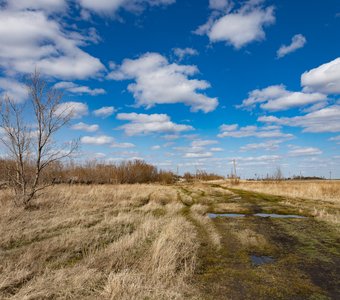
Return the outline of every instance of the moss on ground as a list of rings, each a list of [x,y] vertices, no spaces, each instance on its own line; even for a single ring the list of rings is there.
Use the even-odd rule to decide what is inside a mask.
[[[199,263],[194,280],[201,293],[202,299],[336,299],[340,292],[340,239],[335,227],[310,217],[303,219],[278,219],[253,217],[235,218],[217,218],[212,220],[221,236],[222,247],[218,250],[209,241],[207,231],[190,216],[190,204],[183,209],[183,214],[196,226],[200,239]],[[240,197],[223,196],[224,203],[237,203],[239,209],[236,213],[255,213],[260,212],[284,214],[299,214],[310,216],[308,206],[304,211],[282,204],[286,199],[282,197],[234,189],[228,189]],[[250,256],[254,254],[273,257],[275,262],[253,267]],[[208,203],[210,212],[227,212],[229,211],[218,211],[218,203],[221,203],[221,197],[216,197],[218,201]],[[206,204],[205,196],[195,198],[195,203],[201,203]],[[262,237],[257,239],[241,233],[243,232],[251,232],[253,236]],[[185,188],[187,194],[195,187]],[[221,188],[217,185],[211,185],[212,188]]]

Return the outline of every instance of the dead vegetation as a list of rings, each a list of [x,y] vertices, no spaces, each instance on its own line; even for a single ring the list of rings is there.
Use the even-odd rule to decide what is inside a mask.
[[[82,299],[90,298],[117,299],[183,299],[185,294],[189,297],[195,294],[187,279],[194,273],[196,262],[196,254],[198,246],[195,228],[181,213],[183,206],[177,199],[177,192],[175,188],[155,185],[85,186],[59,186],[48,190],[28,211],[12,205],[7,191],[1,191],[0,226],[1,230],[0,249],[0,299],[31,299],[35,298]]]
[[[231,185],[227,182],[222,183],[222,186],[226,186],[252,192],[263,193],[269,195],[281,196],[280,203],[284,206],[300,210],[299,212],[307,211],[309,214],[314,216],[318,219],[336,225],[340,224],[340,181],[329,181],[325,180],[313,181],[306,181],[297,180],[293,181],[255,181],[241,181],[236,187]]]
[[[0,299],[227,299],[231,295],[231,299],[274,299],[278,294],[283,300],[301,293],[305,299],[312,295],[321,296],[336,292],[334,281],[338,278],[327,271],[320,275],[329,285],[318,284],[312,281],[313,272],[308,269],[317,266],[335,271],[336,228],[334,221],[325,223],[325,215],[313,219],[314,206],[320,212],[322,207],[328,209],[337,207],[335,202],[327,202],[294,198],[288,198],[239,190],[229,190],[220,183],[193,182],[168,186],[155,184],[115,185],[57,185],[48,189],[26,209],[13,205],[11,190],[5,189],[0,191]],[[310,218],[293,220],[275,220],[252,217],[225,219],[221,218],[211,219],[207,217],[207,212],[230,212],[251,214],[259,211],[290,214],[302,213]],[[252,267],[249,255],[255,254],[277,257],[276,263],[257,268]],[[294,272],[287,270],[287,264],[293,268]],[[296,283],[288,290],[292,281]],[[270,289],[264,282],[270,282]],[[319,244],[324,239],[327,243]]]
[[[340,202],[340,181],[333,180],[333,181],[328,180],[310,181],[295,180],[293,181],[240,181],[236,188],[256,192],[265,193],[270,194],[292,198],[299,198],[306,199],[319,200],[338,203]],[[227,183],[228,187],[230,185]]]

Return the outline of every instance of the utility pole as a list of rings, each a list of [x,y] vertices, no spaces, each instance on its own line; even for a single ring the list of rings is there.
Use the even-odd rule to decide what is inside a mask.
[[[237,178],[236,167],[236,162],[234,158],[233,161],[234,175],[233,173],[235,180]]]
[[[333,172],[329,171],[330,176],[329,177],[330,181],[332,178],[332,173]]]
[[[197,177],[198,173],[197,170],[197,166],[195,163],[195,181],[199,180],[198,179]]]

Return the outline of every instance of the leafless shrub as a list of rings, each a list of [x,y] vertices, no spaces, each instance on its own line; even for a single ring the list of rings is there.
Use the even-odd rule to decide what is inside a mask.
[[[190,172],[186,172],[183,176],[183,177],[187,182],[191,182],[195,180],[209,181],[213,180],[217,180],[224,179],[224,177],[220,175],[213,173],[209,173],[203,170],[197,170],[195,174],[191,174]]]
[[[27,103],[19,104],[13,99],[6,97],[2,100],[0,112],[1,120],[0,126],[5,133],[0,139],[6,150],[10,162],[6,167],[6,175],[9,183],[15,192],[15,198],[16,202],[27,206],[37,193],[52,183],[41,182],[41,177],[44,171],[52,164],[70,156],[77,146],[75,142],[67,147],[61,147],[57,145],[53,138],[60,129],[69,123],[72,114],[72,110],[64,111],[57,111],[62,98],[62,94],[54,89],[50,89],[37,71],[30,76],[27,85],[30,98],[30,107],[27,109]],[[32,109],[33,120],[27,121],[23,112],[29,113],[28,109]]]

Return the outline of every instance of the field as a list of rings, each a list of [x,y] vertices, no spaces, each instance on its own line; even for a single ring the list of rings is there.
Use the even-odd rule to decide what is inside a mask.
[[[170,185],[57,185],[48,189],[28,210],[12,205],[10,190],[0,190],[0,299],[338,299],[340,283],[340,182],[301,182],[265,183],[242,182],[238,185],[232,185],[226,181],[185,183]],[[295,214],[306,218],[266,218],[253,216],[258,213]],[[234,218],[209,218],[207,213],[237,213],[247,215]],[[270,257],[271,262],[258,265],[251,259],[255,257]]]

